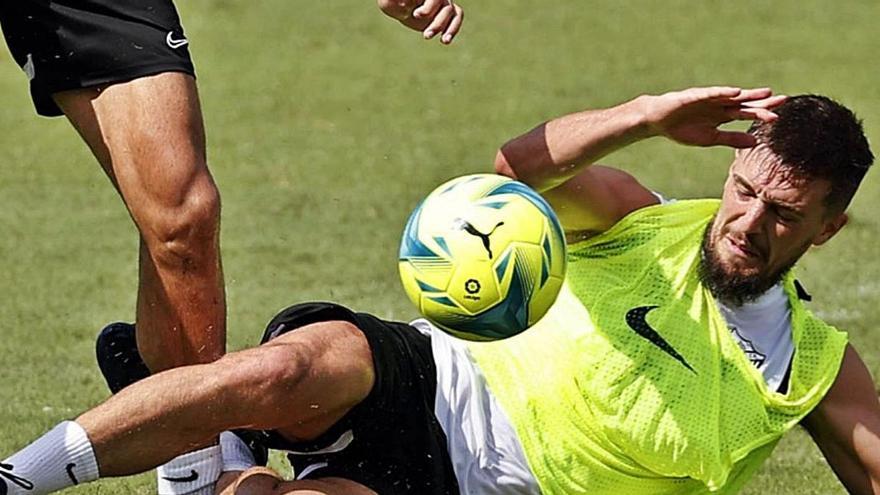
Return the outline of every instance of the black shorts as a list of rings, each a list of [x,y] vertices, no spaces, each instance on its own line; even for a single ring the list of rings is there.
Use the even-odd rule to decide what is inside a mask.
[[[273,432],[262,432],[264,445],[269,448],[285,450],[298,478],[340,477],[357,482],[383,495],[407,494],[436,495],[458,494],[459,490],[447,449],[446,437],[434,414],[436,383],[436,369],[432,355],[430,339],[408,324],[385,321],[364,313],[355,313],[339,305],[328,303],[307,303],[291,306],[280,313],[269,323],[263,338],[263,342],[305,325],[322,321],[339,320],[351,322],[363,332],[371,348],[375,372],[375,384],[368,397],[319,438],[308,443],[293,443],[286,441]]]
[[[0,22],[11,53],[30,79],[32,97],[37,111],[41,115],[56,116],[62,113],[50,96],[59,91],[110,84],[165,72],[183,72],[194,76],[194,69],[178,14],[171,0],[1,0],[0,5]]]

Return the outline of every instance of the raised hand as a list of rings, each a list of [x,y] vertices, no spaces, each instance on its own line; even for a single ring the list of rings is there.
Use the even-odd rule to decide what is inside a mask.
[[[406,26],[414,30],[421,31],[425,39],[431,39],[439,35],[441,43],[446,44],[451,43],[460,30],[464,16],[463,9],[451,0],[377,0],[380,9],[387,15],[397,20]]]
[[[778,118],[772,110],[784,102],[787,97],[773,94],[770,88],[744,89],[733,87],[702,87],[667,93],[657,96],[643,96],[644,111],[651,134],[664,136],[679,143],[697,146],[723,145],[738,148],[747,148],[756,145],[755,137],[745,132],[724,130],[717,128],[723,124],[737,120],[758,120],[770,122]]]

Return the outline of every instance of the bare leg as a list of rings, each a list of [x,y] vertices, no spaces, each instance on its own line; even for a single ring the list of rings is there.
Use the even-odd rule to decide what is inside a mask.
[[[85,413],[76,420],[86,431],[91,442],[103,477],[128,475],[148,470],[180,454],[209,444],[221,431],[238,428],[274,429],[297,439],[311,439],[320,435],[369,394],[374,382],[374,373],[370,348],[363,334],[349,322],[334,321],[310,325],[284,335],[260,347],[226,355],[214,363],[177,368],[154,375],[123,390],[101,405]]]
[[[195,83],[191,76],[180,73],[166,73],[105,87],[65,91],[55,95],[56,101],[91,149],[122,197],[140,233],[140,262],[137,313],[137,336],[139,350],[149,368],[155,372],[187,364],[212,362],[225,351],[225,298],[219,250],[219,194],[206,165],[204,128]]]

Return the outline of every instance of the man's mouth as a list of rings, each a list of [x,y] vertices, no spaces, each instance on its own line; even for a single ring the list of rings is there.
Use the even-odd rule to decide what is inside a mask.
[[[763,256],[761,252],[750,243],[727,235],[724,238],[730,249],[734,254],[742,258],[753,260],[763,260]]]

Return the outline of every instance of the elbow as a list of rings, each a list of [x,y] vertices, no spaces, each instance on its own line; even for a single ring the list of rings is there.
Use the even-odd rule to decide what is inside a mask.
[[[508,161],[504,153],[503,148],[502,148],[497,151],[494,163],[494,169],[495,173],[501,175],[509,177],[515,180],[518,180],[518,176]]]
[[[506,145],[498,150],[495,158],[494,167],[495,174],[508,177],[512,179],[523,183],[540,192],[548,188],[541,177],[536,174],[536,170],[520,161],[516,161],[519,165],[515,167],[508,159],[509,153],[505,153]]]

